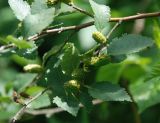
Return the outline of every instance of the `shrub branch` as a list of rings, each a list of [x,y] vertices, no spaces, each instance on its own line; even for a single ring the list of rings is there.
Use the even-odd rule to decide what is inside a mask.
[[[36,40],[45,36],[49,34],[61,33],[61,32],[65,31],[74,30],[78,30],[94,25],[94,21],[90,22],[84,24],[71,26],[56,28],[57,29],[51,29],[45,30],[43,31],[39,34],[34,35],[28,38],[28,40]],[[160,12],[154,12],[152,13],[141,13],[141,14],[139,13],[136,15],[129,16],[125,17],[111,18],[109,22],[116,22],[129,21],[138,19],[149,18],[154,17],[158,17],[160,16]]]
[[[12,117],[11,123],[15,123],[19,118],[20,120],[20,117],[24,114],[26,109],[27,109],[27,106],[39,97],[45,93],[48,89],[49,88],[46,89],[39,93],[34,97],[27,102],[16,114],[13,118]]]
[[[54,34],[59,33],[66,31],[72,30],[79,31],[81,29],[94,25],[94,21],[90,22],[84,24],[71,26],[63,27],[58,28],[50,29],[45,30],[38,34],[36,34],[32,36],[31,36],[26,40],[34,40],[34,41],[39,39],[50,34]],[[124,17],[111,18],[109,22],[116,22],[129,21],[139,19],[141,19],[155,17],[160,17],[160,12],[155,12],[151,13],[140,13],[142,14],[138,13],[139,14],[135,15]],[[4,49],[8,49],[12,47],[13,47],[15,46],[7,45],[5,46],[0,47],[0,53],[3,52]]]
[[[54,108],[45,109],[33,110],[25,110],[25,113],[32,115],[45,115],[49,117],[55,114],[60,113],[64,111],[62,108],[58,107]],[[100,100],[93,100],[92,104],[93,102],[93,105],[97,105],[103,102]],[[81,103],[79,106],[80,107],[84,107]]]

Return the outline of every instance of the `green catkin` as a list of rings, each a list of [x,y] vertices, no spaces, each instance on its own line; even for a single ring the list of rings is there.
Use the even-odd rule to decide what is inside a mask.
[[[99,43],[103,44],[107,42],[107,39],[106,38],[101,32],[97,31],[95,32],[93,32],[92,35],[93,39],[98,43]]]

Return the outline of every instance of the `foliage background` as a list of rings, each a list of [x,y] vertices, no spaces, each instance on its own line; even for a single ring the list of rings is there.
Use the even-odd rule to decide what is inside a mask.
[[[125,86],[123,81],[129,83],[129,88],[134,97],[138,102],[138,109],[142,123],[160,123],[160,82],[156,82],[145,83],[144,81],[145,77],[150,75],[152,67],[159,62],[160,54],[160,49],[156,46],[147,51],[137,54],[129,56],[127,60],[122,63],[118,64],[104,66],[100,68],[95,73],[95,78],[92,74],[90,79],[94,81],[110,81],[114,83],[120,83],[121,86]],[[14,56],[10,58],[0,58],[0,123],[5,123],[17,110],[15,104],[9,99],[12,95],[12,87],[18,85],[22,81],[15,78],[22,75],[19,73],[23,73],[23,66],[27,64],[28,62],[33,63],[37,63],[41,61],[41,58],[44,53],[49,50],[52,46],[64,41],[64,38],[68,35],[68,31],[63,33],[49,36],[45,37],[45,43],[43,43],[43,47],[39,47],[39,58],[35,61],[27,61]],[[38,116],[34,117],[30,116],[25,116],[22,120],[17,122],[23,123],[27,122],[34,123],[38,122],[49,123],[98,123],[96,122],[105,123],[107,122],[112,123],[118,122],[121,123],[135,123],[134,110],[131,103],[123,102],[105,102],[99,105],[95,106],[89,115],[83,108],[79,112],[77,117],[74,117],[69,114],[65,112],[57,114],[47,119],[45,116]],[[160,0],[123,0],[119,1],[115,0],[97,0],[97,2],[107,4],[111,9],[111,13],[112,17],[121,17],[126,16],[133,15],[137,13],[160,11]],[[139,33],[146,36],[151,37],[158,42],[157,45],[160,43],[160,35],[159,37],[160,29],[160,18],[156,19],[151,18],[144,21],[144,25],[140,31],[140,33],[136,30],[141,28],[136,26],[136,21],[123,22],[117,30],[113,33],[112,37],[120,36],[124,33]],[[7,0],[0,0],[0,36],[6,36],[14,33],[17,27],[18,22],[8,5]],[[91,38],[91,34],[89,30],[94,30],[94,27],[90,27],[82,30],[75,35],[74,36],[71,41],[79,48],[82,53],[91,47],[95,42]],[[77,25],[85,22],[89,20],[89,18],[77,12],[76,13],[63,16],[60,17],[55,20],[53,25],[63,23],[63,26],[73,25]],[[90,7],[87,0],[75,0],[75,2],[78,6],[87,10],[91,11]],[[139,100],[140,96],[145,97],[143,101]],[[29,81],[27,77],[24,81]],[[5,106],[7,109],[3,110]],[[149,92],[148,96],[145,95]]]

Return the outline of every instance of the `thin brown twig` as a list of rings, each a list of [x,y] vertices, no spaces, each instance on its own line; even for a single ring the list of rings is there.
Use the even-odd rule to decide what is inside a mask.
[[[15,123],[25,112],[25,110],[26,110],[28,105],[38,98],[40,96],[44,94],[48,89],[49,88],[45,89],[34,97],[29,100],[16,114],[13,118],[12,117],[11,123]]]
[[[8,44],[10,45],[5,45],[0,47],[0,53],[4,51],[6,49],[12,48],[14,45],[12,44]]]
[[[94,18],[94,16],[88,12],[80,8],[72,3],[69,3],[71,4],[67,4],[76,10],[80,12],[93,18]]]
[[[41,115],[52,116],[52,115],[65,111],[61,108],[57,107],[55,108],[46,109],[34,110],[25,110],[25,113],[33,115]],[[100,100],[93,100],[93,105],[96,105],[102,103],[102,101]],[[81,103],[79,106],[80,107],[84,107]]]
[[[54,34],[60,32],[72,30],[78,30],[94,25],[94,21],[90,22],[84,24],[72,26],[63,27],[54,29],[50,29],[42,31],[40,34],[37,34],[29,37],[28,40],[36,40],[45,36],[49,34]],[[144,13],[131,16],[123,17],[115,18],[111,18],[109,22],[113,22],[126,21],[134,20],[139,19],[145,18],[156,17],[160,16],[160,12],[154,12],[152,13]]]
[[[51,34],[60,33],[65,31],[74,30],[78,30],[94,25],[94,21],[86,23],[85,24],[70,26],[58,28],[53,29],[49,29],[45,30],[38,34],[36,34],[32,36],[31,36],[26,40],[37,40],[47,35]],[[129,21],[138,19],[149,18],[154,17],[158,17],[160,16],[160,12],[154,12],[152,13],[144,13],[131,16],[124,17],[112,18],[111,18],[109,22],[119,22],[120,20],[123,21]],[[0,49],[2,49],[1,46]]]

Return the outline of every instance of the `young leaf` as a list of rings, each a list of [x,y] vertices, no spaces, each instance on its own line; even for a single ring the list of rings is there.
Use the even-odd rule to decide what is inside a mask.
[[[129,96],[126,91],[122,88],[120,86],[116,85],[106,82],[98,82],[100,83],[96,83],[92,85],[89,89],[89,94],[94,98],[95,98],[105,101],[131,101],[130,97]]]
[[[46,107],[51,105],[51,104],[48,94],[45,93],[39,97],[31,103],[28,107],[34,109],[36,109]]]
[[[20,49],[24,49],[31,48],[35,45],[34,44],[33,42],[26,42],[28,41],[18,39],[10,35],[6,37],[7,42],[9,43],[10,42],[14,44],[16,45],[14,46],[16,46]]]
[[[78,112],[79,108],[78,102],[74,100],[71,98],[66,98],[66,99],[58,97],[57,95],[55,98],[54,96],[53,103],[54,103],[59,107],[60,107],[74,116],[76,116]]]
[[[53,8],[47,8],[47,4],[46,2],[42,2],[41,0],[41,2],[37,0],[36,0],[32,3],[32,7],[31,9],[32,13],[28,14],[28,15],[25,19],[23,23],[23,29],[24,27],[23,32],[25,37],[27,37],[31,35],[33,35],[37,33],[39,33],[49,25],[53,21],[54,17],[55,9]]]
[[[8,0],[8,2],[10,6],[17,18],[18,19],[21,21],[23,21],[28,14],[30,14],[30,8],[29,4],[25,1],[21,0]]]
[[[108,28],[108,22],[110,19],[110,8],[108,6],[102,5],[97,3],[92,0],[89,0],[90,3],[93,11],[94,13],[95,25],[98,31],[102,32],[106,29],[104,28]]]
[[[129,54],[141,51],[142,50],[153,45],[153,43],[152,39],[142,36],[134,34],[125,35],[127,34],[124,35],[118,39],[118,38],[113,39],[113,41],[109,44],[108,49],[108,54],[111,55],[120,55]]]
[[[37,75],[35,74],[25,73],[27,74],[19,74],[17,75],[15,80],[14,83],[14,87],[16,90],[21,91],[25,89],[25,87],[29,85],[35,77]]]
[[[69,75],[72,74],[73,70],[75,70],[78,66],[80,62],[80,58],[79,53],[75,46],[73,46],[75,45],[71,43],[67,43],[64,50],[63,56],[61,60],[61,63],[62,69],[64,73]]]
[[[50,9],[48,9],[37,14],[31,15],[31,14],[26,17],[23,23],[24,31],[24,36],[27,37],[33,35],[37,33],[39,33],[45,28],[53,21],[54,15],[54,9],[52,8]]]
[[[31,13],[34,14],[41,12],[40,11],[48,9],[47,5],[45,0],[34,0],[33,4],[31,6]]]

